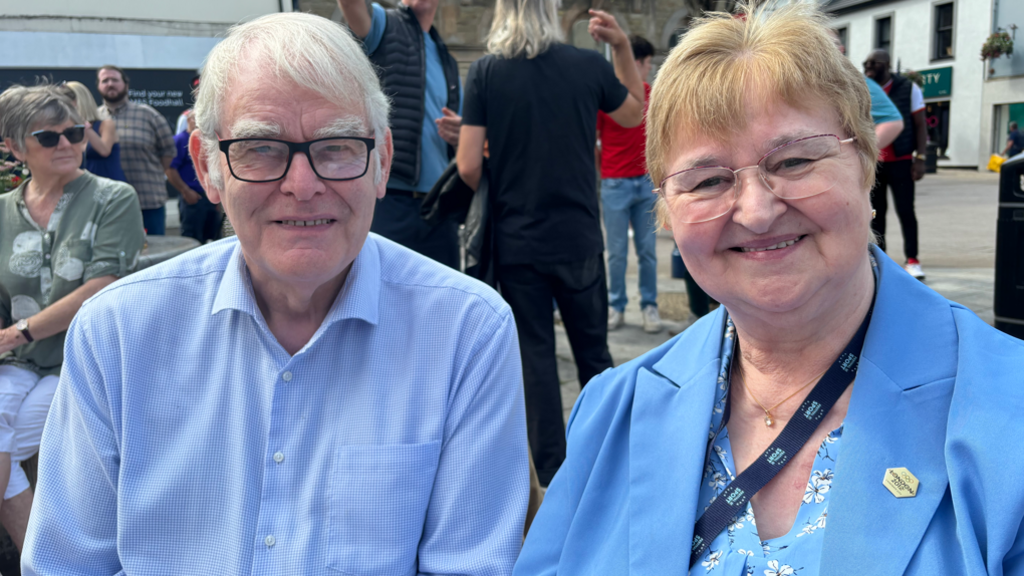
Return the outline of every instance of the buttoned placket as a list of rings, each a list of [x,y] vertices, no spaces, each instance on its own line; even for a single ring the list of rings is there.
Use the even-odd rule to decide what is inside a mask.
[[[280,573],[278,562],[287,555],[278,550],[281,546],[288,546],[287,539],[281,540],[283,534],[287,533],[287,525],[289,516],[284,509],[286,502],[283,495],[290,493],[292,487],[288,486],[286,478],[291,476],[285,473],[287,446],[284,446],[288,424],[278,413],[287,404],[285,396],[292,394],[296,384],[297,372],[295,366],[301,354],[290,358],[284,366],[275,375],[264,466],[264,476],[255,546],[256,550],[253,565],[253,574],[273,574]]]

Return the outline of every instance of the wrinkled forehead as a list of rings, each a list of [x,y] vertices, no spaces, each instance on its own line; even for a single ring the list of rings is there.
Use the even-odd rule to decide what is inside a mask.
[[[301,116],[304,128],[309,128],[310,121],[316,125],[313,129],[319,133],[327,131],[334,135],[365,135],[369,129],[362,92],[354,86],[347,91],[320,91],[300,86],[285,74],[269,65],[246,65],[235,69],[229,76],[221,100],[223,108],[222,123],[219,129],[231,134],[233,138],[272,135],[274,124],[280,129],[283,121],[290,117]]]

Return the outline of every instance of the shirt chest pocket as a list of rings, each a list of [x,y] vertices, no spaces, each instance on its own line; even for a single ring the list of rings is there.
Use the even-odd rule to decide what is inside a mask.
[[[440,441],[418,444],[341,446],[336,452],[329,498],[329,539],[328,567],[353,576],[393,576],[415,574],[417,553],[440,454]]]

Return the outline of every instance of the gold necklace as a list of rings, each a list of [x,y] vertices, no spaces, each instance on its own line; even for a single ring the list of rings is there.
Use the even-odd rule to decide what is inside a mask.
[[[767,428],[773,427],[774,421],[771,412],[772,411],[821,378],[827,372],[827,368],[826,370],[795,391],[790,395],[770,408],[766,408],[753,394],[745,383],[742,376],[742,371],[736,373],[740,377],[743,388],[746,392],[765,413],[764,421]]]

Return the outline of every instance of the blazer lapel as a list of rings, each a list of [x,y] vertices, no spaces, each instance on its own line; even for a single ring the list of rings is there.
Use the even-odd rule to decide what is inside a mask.
[[[903,574],[946,491],[948,483],[944,454],[946,423],[956,371],[957,346],[956,329],[946,301],[908,275],[881,252],[875,251],[880,267],[878,294],[844,426],[842,444],[838,457],[822,552],[821,575],[863,574],[864,565],[884,566],[883,574]],[[887,468],[906,468],[920,481],[916,496],[898,499],[882,484]]]
[[[642,368],[638,372],[631,416],[629,447],[629,475],[630,481],[629,528],[630,571],[634,574],[684,574],[689,566],[690,550],[719,365],[724,324],[724,310],[720,309],[686,332],[650,371]]]

